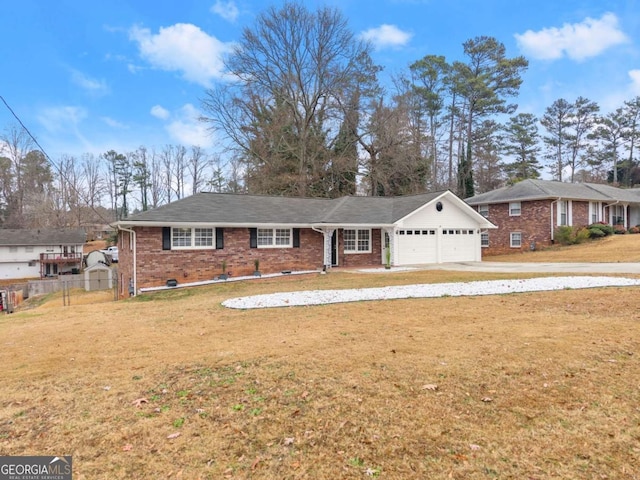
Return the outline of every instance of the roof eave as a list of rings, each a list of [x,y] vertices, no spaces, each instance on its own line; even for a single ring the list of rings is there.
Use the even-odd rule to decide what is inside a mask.
[[[350,228],[355,226],[365,228],[393,228],[395,223],[360,223],[356,222],[326,223],[315,223],[265,222],[256,223],[244,222],[233,223],[225,222],[193,222],[183,221],[179,222],[173,221],[120,221],[115,224],[118,228],[145,227],[209,227],[207,228],[216,227],[221,228],[225,227],[234,228],[278,227],[305,228]]]

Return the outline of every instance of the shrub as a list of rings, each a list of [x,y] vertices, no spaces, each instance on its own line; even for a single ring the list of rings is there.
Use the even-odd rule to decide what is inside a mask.
[[[640,233],[640,228],[638,226],[634,226],[629,228],[628,233],[632,234],[636,234]]]
[[[575,236],[575,243],[579,244],[584,242],[590,239],[590,232],[588,228],[584,227],[581,227],[577,229]]]
[[[597,238],[614,234],[614,229],[612,226],[602,222],[598,222],[588,226],[590,233],[592,238]]]
[[[589,229],[584,227],[560,226],[556,229],[554,237],[557,242],[563,245],[570,245],[582,243],[587,240],[591,237],[591,233]]]
[[[623,225],[615,225],[614,229],[614,233],[617,234],[626,234],[627,232],[627,231]]]

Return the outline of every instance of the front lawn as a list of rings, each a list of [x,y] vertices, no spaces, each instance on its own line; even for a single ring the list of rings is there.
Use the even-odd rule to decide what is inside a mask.
[[[283,479],[441,478],[594,479],[634,479],[640,470],[640,317],[636,288],[612,288],[481,297],[399,300],[246,311],[224,309],[219,303],[226,298],[278,291],[509,278],[508,274],[420,271],[373,275],[346,272],[262,280],[163,292],[118,302],[83,304],[81,293],[72,294],[71,307],[63,307],[61,299],[11,315],[0,315],[2,381],[0,385],[0,451],[5,455],[73,455],[74,479],[223,478]]]

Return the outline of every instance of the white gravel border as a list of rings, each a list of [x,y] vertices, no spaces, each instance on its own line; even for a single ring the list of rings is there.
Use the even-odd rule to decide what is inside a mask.
[[[469,296],[503,294],[570,289],[577,289],[607,287],[623,287],[640,285],[640,279],[600,276],[596,277],[586,276],[567,276],[563,277],[545,277],[515,280],[511,279],[507,280],[476,281],[460,283],[441,283],[338,290],[321,290],[286,292],[234,298],[223,301],[222,306],[237,309],[246,309],[319,305],[358,301],[415,298],[432,298],[452,296]]]

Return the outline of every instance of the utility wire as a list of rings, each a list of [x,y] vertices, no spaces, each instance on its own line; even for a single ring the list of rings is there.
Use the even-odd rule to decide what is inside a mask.
[[[62,169],[62,168],[53,161],[28,128],[27,128],[19,117],[7,102],[1,94],[0,99],[16,120],[38,148],[48,161],[63,179],[85,203],[88,207],[90,204],[87,199],[82,192],[81,192],[71,183]],[[96,207],[90,206],[91,210],[106,224],[111,224],[110,220],[105,219],[103,215],[94,208]]]

